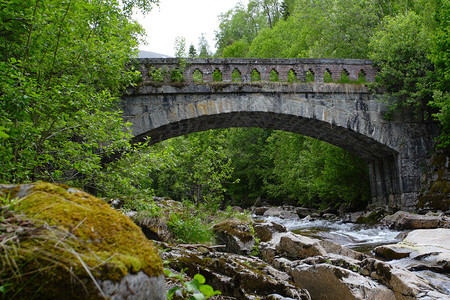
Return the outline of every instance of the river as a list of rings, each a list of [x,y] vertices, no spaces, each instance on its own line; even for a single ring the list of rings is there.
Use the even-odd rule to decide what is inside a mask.
[[[380,226],[373,226],[320,219],[313,219],[309,218],[299,219],[285,219],[273,216],[265,217],[257,216],[255,219],[270,221],[283,225],[289,230],[295,233],[323,240],[329,240],[352,249],[371,255],[373,255],[372,250],[377,246],[396,243],[401,241],[403,236],[406,231],[398,231]],[[429,271],[416,271],[417,275],[427,280],[442,291],[450,295],[450,278],[449,274],[441,274]],[[411,259],[402,259],[389,262],[393,265],[408,268],[413,263]]]

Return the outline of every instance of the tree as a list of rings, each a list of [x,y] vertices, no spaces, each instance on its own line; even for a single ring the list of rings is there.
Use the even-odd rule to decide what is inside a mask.
[[[386,91],[389,95],[394,96],[396,100],[395,107],[403,107],[407,106],[415,108],[417,112],[422,112],[426,109],[426,104],[431,98],[432,93],[431,84],[429,73],[433,71],[433,66],[431,62],[428,58],[428,52],[430,41],[429,35],[421,20],[420,16],[413,11],[391,17],[387,15],[380,29],[375,33],[370,42],[371,52],[371,58],[379,63],[381,67],[381,71],[378,77],[379,83]]]
[[[191,44],[189,48],[188,54],[189,58],[193,58],[197,57],[197,51],[194,46],[194,45]]]
[[[237,41],[242,40],[243,42],[250,43],[256,36],[261,29],[269,27],[269,23],[266,17],[266,13],[262,8],[260,1],[251,0],[246,8],[240,2],[231,10],[220,15],[219,18],[220,22],[218,31],[216,31],[216,43],[217,49],[216,56],[222,56],[223,50]]]
[[[435,0],[436,7],[433,19],[435,23],[435,30],[432,36],[432,42],[431,53],[429,56],[434,65],[434,74],[435,78],[434,82],[433,99],[430,103],[431,106],[439,110],[432,115],[441,125],[442,132],[439,138],[439,146],[443,148],[450,146],[450,60],[450,55],[448,50],[450,46],[450,1]]]
[[[127,146],[128,134],[118,106],[120,95],[123,89],[137,79],[138,75],[132,67],[124,68],[131,55],[136,54],[138,42],[143,30],[131,17],[132,10],[136,8],[147,12],[157,0],[124,0],[121,5],[114,1],[11,0],[0,4],[0,72],[2,79],[0,83],[0,119],[9,137],[0,139],[0,151],[2,155],[0,163],[1,181],[15,183],[40,179],[55,181],[88,181],[91,173],[100,168],[101,157]]]
[[[210,51],[210,47],[205,35],[203,32],[199,38],[198,48],[199,50],[199,57],[202,58],[206,58],[211,56]]]

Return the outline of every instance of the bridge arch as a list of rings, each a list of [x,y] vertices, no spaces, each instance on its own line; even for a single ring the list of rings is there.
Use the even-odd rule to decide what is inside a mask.
[[[198,84],[187,79],[184,83],[153,82],[145,77],[143,83],[123,97],[124,118],[133,124],[134,141],[141,141],[147,137],[151,137],[150,143],[156,143],[166,139],[194,132],[210,129],[237,127],[255,127],[277,129],[298,133],[322,140],[356,154],[368,162],[371,182],[372,202],[381,205],[397,206],[405,209],[414,208],[420,186],[421,166],[433,144],[430,124],[409,121],[406,115],[400,116],[398,121],[388,121],[382,118],[388,107],[376,99],[377,96],[370,93],[365,85],[312,82],[308,83],[302,82],[291,83],[266,81],[273,69],[284,78],[293,67],[305,74],[309,69],[318,75],[327,69],[340,76],[344,69],[350,76],[357,77],[362,69],[366,75],[373,71],[359,65],[352,69],[352,65],[335,66],[327,59],[327,64],[312,66],[274,65],[272,61],[267,65],[259,65],[252,61],[247,65],[238,66],[244,82],[223,81]],[[215,70],[221,70],[225,79],[231,77],[231,71],[238,68],[230,64],[218,65],[218,60],[211,65],[192,65],[206,75],[211,74]],[[260,72],[262,81],[255,82],[245,81],[255,68]],[[150,66],[142,63],[144,70]]]

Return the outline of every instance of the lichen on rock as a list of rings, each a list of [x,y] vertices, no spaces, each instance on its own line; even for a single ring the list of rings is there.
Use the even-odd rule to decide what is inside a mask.
[[[16,186],[0,185],[0,196],[10,202],[1,210],[8,210],[16,220],[26,220],[33,225],[33,230],[29,230],[27,234],[17,235],[7,243],[4,235],[0,235],[6,246],[2,248],[3,265],[0,284],[7,287],[7,297],[17,293],[16,298],[21,299],[37,298],[56,299],[95,299],[113,296],[114,290],[105,293],[101,287],[104,282],[118,283],[129,274],[142,274],[151,279],[162,280],[162,262],[154,245],[146,239],[140,228],[125,216],[111,208],[101,200],[80,190],[61,185],[39,182],[33,184]],[[162,290],[158,294],[154,299],[162,299],[166,291]]]

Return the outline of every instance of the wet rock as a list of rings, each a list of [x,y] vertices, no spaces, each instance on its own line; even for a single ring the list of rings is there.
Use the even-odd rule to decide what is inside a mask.
[[[264,213],[270,208],[268,207],[255,207],[253,210],[254,214],[258,216],[260,216],[264,215]]]
[[[172,269],[179,271],[187,267],[186,274],[192,277],[198,273],[202,274],[206,279],[206,284],[210,285],[216,290],[221,291],[224,296],[234,297],[237,299],[264,299],[270,295],[276,294],[283,299],[302,299],[306,300],[311,299],[308,292],[289,283],[289,275],[276,269],[259,259],[254,257],[248,257],[234,254],[211,251],[207,253],[200,253],[195,248],[187,249],[158,242],[159,246],[167,249],[161,253],[162,258],[170,262],[169,265]]]
[[[344,215],[342,221],[345,223],[356,223],[358,219],[364,215],[366,213],[362,212],[352,212],[354,213],[349,213]]]
[[[287,258],[296,259],[301,259],[306,258],[312,256],[321,255],[325,255],[326,253],[325,249],[320,245],[320,240],[307,237],[292,233],[293,232],[288,232],[284,233],[278,233],[273,236],[272,240],[266,243],[261,243],[260,248],[262,256],[269,262],[271,262],[275,256],[282,256]]]
[[[336,215],[332,213],[324,213],[322,216],[322,218],[329,220],[332,220],[337,219],[337,215]]]
[[[407,249],[404,249],[400,247],[395,244],[391,245],[385,245],[379,246],[377,247],[373,250],[377,257],[379,257],[388,260],[393,260],[407,258],[410,256],[411,250]]]
[[[340,255],[351,258],[361,260],[367,257],[366,256],[366,255],[360,252],[351,249],[340,245],[331,241],[326,240],[322,240],[318,242],[328,254],[335,254]]]
[[[426,229],[416,230],[409,232],[402,242],[396,244],[377,247],[374,251],[378,255],[383,258],[390,259],[411,258],[406,265],[408,269],[421,270],[426,269],[446,273],[450,272],[450,229],[444,228],[439,228],[437,229]]]
[[[373,225],[380,221],[386,214],[386,211],[383,209],[377,209],[375,210],[374,210],[366,212],[358,217],[355,222],[355,223],[360,224],[368,224]]]
[[[295,210],[295,211],[299,217],[300,218],[304,218],[313,214],[318,214],[318,211],[316,209],[310,208],[297,207]]]
[[[272,207],[267,210],[264,212],[264,216],[268,216],[279,217],[285,219],[298,219],[298,216],[295,210],[296,208],[289,206],[284,206],[282,207]]]
[[[373,258],[367,258],[361,262],[361,274],[368,276],[380,282],[395,292],[395,299],[447,299],[445,294],[436,291],[434,287],[430,286],[429,283],[412,272],[407,270]]]
[[[415,229],[429,229],[449,226],[450,222],[450,219],[444,216],[420,215],[402,211],[398,211],[395,214],[387,216],[382,219],[381,223],[385,225],[398,230]]]
[[[356,259],[362,259],[366,257],[365,255],[361,253],[327,240],[321,240],[307,237],[290,232],[286,233],[280,233],[274,234],[272,240],[266,243],[261,243],[260,248],[263,258],[271,263],[276,256],[281,256],[292,259],[302,259],[319,255],[323,256],[331,253],[345,256]]]
[[[277,223],[271,222],[254,222],[253,227],[255,232],[255,236],[262,242],[267,242],[272,239],[273,235],[273,234],[283,232],[287,232],[287,231],[286,227]]]
[[[225,221],[218,224],[214,225],[213,229],[216,235],[216,241],[220,244],[226,245],[223,251],[238,254],[250,254],[255,244],[255,240],[250,227],[248,223],[242,221],[236,220],[229,221]]]
[[[325,264],[320,264],[312,265],[304,264],[296,267],[292,271],[292,276],[295,284],[300,287],[306,289],[310,294],[312,299],[335,300],[364,299],[394,299],[394,293],[386,287],[380,284],[375,281],[341,267]]]

